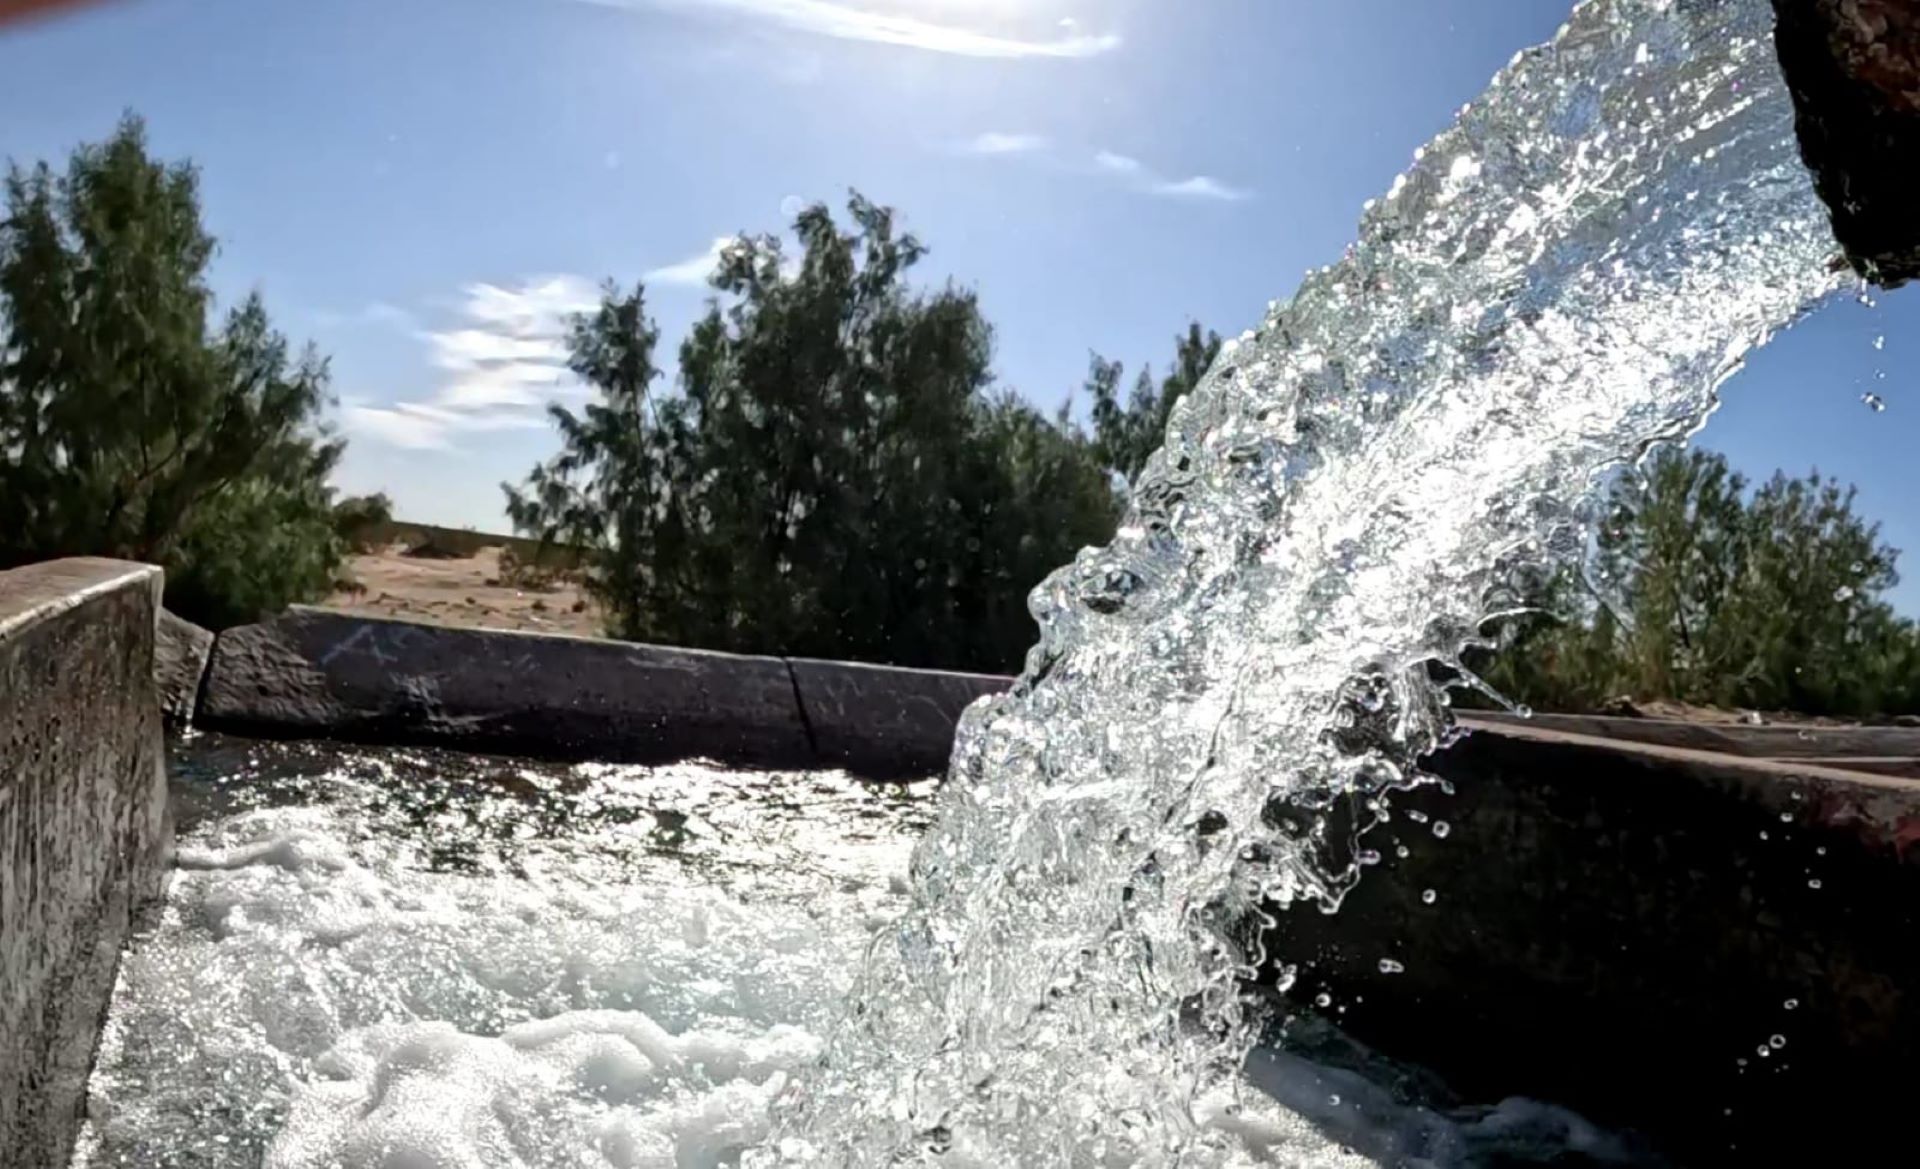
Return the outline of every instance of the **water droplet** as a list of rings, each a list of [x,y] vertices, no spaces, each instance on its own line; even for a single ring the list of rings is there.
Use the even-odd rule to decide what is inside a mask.
[[[1886,408],[1884,400],[1877,394],[1869,392],[1861,395],[1861,401],[1875,412],[1883,412]]]
[[[1437,892],[1432,889],[1427,889],[1422,892],[1421,897],[1424,904],[1431,905],[1437,901]]]
[[[1836,602],[1844,602],[1850,600],[1854,595],[1854,590],[1849,586],[1842,586],[1835,590],[1833,597]]]
[[[1771,1049],[1776,1050],[1782,1049],[1786,1044],[1786,1038],[1780,1034],[1774,1034],[1769,1037],[1768,1044]]]
[[[1333,1106],[1339,1106],[1341,1103],[1341,1097],[1337,1094],[1331,1094],[1329,1097],[1329,1103]]]
[[[1815,851],[1817,856],[1825,856],[1827,852],[1826,846],[1817,846]]]
[[[1759,833],[1759,838],[1764,841],[1769,840],[1770,839],[1769,834],[1766,830],[1761,830]]]
[[[1757,1054],[1762,1058],[1768,1058],[1771,1054],[1771,1048],[1765,1044],[1761,1044],[1756,1049]]]
[[[1783,1004],[1784,1009],[1791,1011],[1797,1009],[1799,1003],[1797,999],[1789,998]]]
[[[1885,346],[1885,337],[1883,335],[1874,337],[1873,348],[1876,350],[1884,350]]]
[[[1793,817],[1791,811],[1783,811],[1779,817],[1782,823],[1792,823]]]
[[[1813,878],[1808,881],[1808,887],[1814,890],[1818,890],[1822,888],[1822,881],[1818,878]]]
[[[1531,707],[1525,704],[1519,704],[1514,707],[1514,713],[1519,717],[1523,719],[1528,719],[1532,718],[1534,713]]]
[[[1443,820],[1433,822],[1432,829],[1433,835],[1438,838],[1446,838],[1450,833],[1450,825]]]
[[[1402,860],[1410,856],[1410,849],[1403,844],[1396,847],[1396,856]]]
[[[1389,958],[1382,958],[1377,966],[1382,974],[1395,974],[1404,972],[1405,967],[1399,962]]]

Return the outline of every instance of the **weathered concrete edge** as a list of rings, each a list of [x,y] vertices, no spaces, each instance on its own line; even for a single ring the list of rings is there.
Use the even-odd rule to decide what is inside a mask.
[[[124,943],[140,917],[164,895],[172,838],[154,654],[163,577],[153,565],[79,557],[0,572],[0,759],[0,954],[0,1162],[63,1165],[80,1128],[81,1108]]]
[[[31,626],[41,624],[98,598],[140,582],[151,591],[157,613],[163,581],[162,571],[158,566],[99,558],[73,558],[32,565],[10,571],[5,575],[34,573],[47,576],[49,584],[36,594],[30,594],[27,603],[7,608],[11,590],[0,589],[0,643]],[[52,585],[56,573],[90,578],[87,583],[74,589]]]
[[[215,639],[191,721],[202,729],[268,737],[318,737],[377,744],[427,745],[474,752],[550,758],[650,762],[699,756],[734,765],[766,767],[838,767],[874,780],[918,778],[944,771],[959,717],[969,703],[1011,687],[1013,678],[855,663],[750,656],[517,630],[483,630],[297,606],[273,620],[220,632]],[[516,685],[499,685],[510,670]]]
[[[653,761],[702,756],[738,765],[840,767],[874,778],[920,777],[945,770],[958,718],[969,704],[1011,688],[1012,677],[814,659],[760,657],[524,631],[482,630],[300,606],[269,622],[224,631],[215,640],[192,718],[202,728],[273,737],[324,737],[372,743],[410,743],[477,752],[568,759]],[[1460,721],[1468,729],[1517,735],[1572,734],[1613,744],[1777,760],[1797,773],[1834,773],[1872,784],[1920,753],[1920,728],[1819,728],[1808,739],[1792,728],[1725,727],[1591,716],[1538,715],[1528,718],[1464,711]],[[338,651],[353,659],[377,642],[378,668],[343,674]],[[700,696],[659,680],[698,672]],[[1892,760],[1849,769],[1845,757],[1855,754]],[[513,686],[476,675],[524,671]],[[249,643],[256,660],[242,666],[241,643]]]

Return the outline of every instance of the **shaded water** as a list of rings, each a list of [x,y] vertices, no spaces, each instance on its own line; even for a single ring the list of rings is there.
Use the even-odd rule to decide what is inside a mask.
[[[783,1132],[753,1165],[1203,1165],[1244,1163],[1242,1066],[1259,1023],[1242,981],[1268,960],[1245,925],[1264,903],[1337,903],[1368,859],[1354,834],[1391,814],[1391,790],[1420,780],[1417,760],[1449,734],[1445,692],[1428,682],[1430,662],[1453,665],[1489,615],[1509,604],[1510,571],[1579,545],[1578,508],[1602,473],[1696,427],[1743,354],[1833,288],[1826,217],[1797,158],[1790,103],[1774,62],[1767,0],[1589,0],[1551,45],[1521,54],[1364,216],[1358,242],[1228,351],[1174,414],[1164,449],[1150,462],[1117,540],[1053,575],[1032,598],[1043,635],[1014,694],[969,712],[938,821],[915,853],[909,913],[873,950],[821,1067],[782,1098]]]

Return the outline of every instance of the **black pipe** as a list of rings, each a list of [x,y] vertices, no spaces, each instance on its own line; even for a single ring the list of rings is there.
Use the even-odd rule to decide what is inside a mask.
[[[1802,155],[1831,214],[1834,231],[1850,265],[1866,279],[1888,289],[1920,276],[1920,140],[1920,0],[1774,0],[1777,22],[1776,49],[1793,98]]]

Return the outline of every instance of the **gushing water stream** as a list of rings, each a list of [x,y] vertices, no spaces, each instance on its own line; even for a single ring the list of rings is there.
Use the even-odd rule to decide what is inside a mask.
[[[1521,54],[1365,215],[1357,243],[1230,349],[1176,413],[1115,541],[1051,576],[1032,598],[1043,634],[1014,693],[969,712],[938,821],[914,855],[910,910],[876,945],[820,1069],[784,1099],[782,1132],[751,1164],[1059,1166],[1239,1164],[1239,1076],[1255,1027],[1240,984],[1267,959],[1242,927],[1263,903],[1337,903],[1362,866],[1336,811],[1357,807],[1358,827],[1390,815],[1390,790],[1418,780],[1418,760],[1449,733],[1445,693],[1428,682],[1428,663],[1452,665],[1500,601],[1511,569],[1577,545],[1576,508],[1603,472],[1699,425],[1742,355],[1833,288],[1827,221],[1797,157],[1790,104],[1774,60],[1766,0],[1588,0],[1550,45]]]

